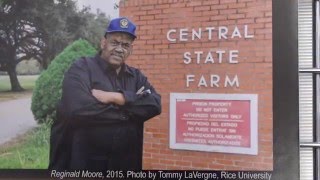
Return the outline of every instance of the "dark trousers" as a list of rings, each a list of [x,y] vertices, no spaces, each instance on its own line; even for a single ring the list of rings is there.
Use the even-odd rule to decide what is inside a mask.
[[[96,171],[111,170],[142,170],[142,148],[141,143],[143,137],[139,135],[138,131],[135,126],[119,126],[101,127],[88,127],[80,128],[74,131],[72,139],[72,148],[70,156],[71,157],[69,165],[70,169],[80,169]]]

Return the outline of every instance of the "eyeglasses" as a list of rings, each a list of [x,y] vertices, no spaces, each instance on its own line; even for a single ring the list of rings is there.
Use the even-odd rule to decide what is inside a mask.
[[[133,45],[129,43],[125,43],[119,42],[115,40],[108,40],[109,44],[113,47],[118,47],[120,44],[120,47],[128,51],[132,46]]]

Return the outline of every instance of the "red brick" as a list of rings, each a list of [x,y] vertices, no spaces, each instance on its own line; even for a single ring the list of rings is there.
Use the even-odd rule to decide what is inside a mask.
[[[209,169],[214,170],[227,170],[225,165],[215,164],[209,164],[208,167]],[[230,169],[229,167],[228,170]]]
[[[223,2],[222,0],[223,4],[225,4],[236,3],[238,1],[236,0],[223,0]]]
[[[187,6],[201,6],[202,4],[202,2],[200,1],[189,1],[187,4]]]
[[[186,4],[184,3],[171,3],[170,6],[170,8],[179,8],[186,7]]]
[[[228,5],[224,4],[219,4],[221,5],[215,5],[211,6],[211,10],[225,9],[227,9]]]
[[[263,18],[264,16],[264,12],[260,11],[255,11],[257,10],[253,11],[250,11],[246,13],[246,18]],[[238,10],[240,14],[241,12],[242,14],[241,10]]]
[[[250,24],[254,23],[254,19],[252,18],[248,19],[239,19],[237,20],[237,24]]]
[[[205,0],[207,1],[203,1],[203,5],[205,6],[208,5],[212,5],[219,4],[219,0]]]
[[[157,9],[166,9],[170,8],[170,4],[158,4],[154,7]]]
[[[225,15],[236,14],[237,12],[237,10],[235,9],[221,9],[223,10],[219,10],[219,14],[221,15]]]
[[[151,21],[147,21],[147,24],[150,25],[157,25],[161,24],[161,20],[153,20]],[[156,33],[155,31],[154,34]]]
[[[210,17],[210,20],[215,21],[223,20],[227,20],[227,16],[223,15],[216,15],[218,16],[214,16]]]
[[[154,10],[155,8],[155,6],[153,5],[147,5],[145,6],[141,6],[140,9],[141,11],[148,10]]]
[[[192,162],[192,167],[197,168],[208,168],[209,166],[207,162]]]
[[[151,20],[155,19],[154,16],[155,15],[141,15],[140,18],[140,20]]]
[[[270,17],[266,18],[257,18],[256,21],[258,23],[271,23],[272,22],[272,18]]]
[[[186,167],[187,165],[187,167],[192,165],[193,164],[189,161],[176,161],[175,164],[177,166],[182,166]]]
[[[238,3],[234,3],[228,4],[228,8],[231,9],[235,9],[233,8],[237,9],[246,7],[246,3],[241,3],[241,1]]]
[[[235,162],[231,159],[227,160],[223,159],[218,159],[214,161],[213,160],[212,164],[216,164],[229,165],[233,165],[234,163]]]
[[[230,20],[235,19],[241,19],[245,17],[245,14],[230,14],[229,16],[228,14],[228,19],[232,19]]]
[[[195,11],[206,11],[210,10],[210,6],[197,6],[199,7],[195,7],[194,10]]]
[[[138,10],[133,12],[136,16],[139,15],[147,15],[147,11],[142,11]]]

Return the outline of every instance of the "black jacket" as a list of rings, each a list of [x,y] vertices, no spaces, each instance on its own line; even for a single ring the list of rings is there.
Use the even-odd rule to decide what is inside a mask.
[[[50,158],[49,169],[63,170],[68,169],[83,169],[94,170],[117,169],[133,169],[138,170],[142,168],[143,131],[143,123],[147,120],[161,113],[161,97],[150,84],[147,79],[138,69],[124,65],[118,75],[106,62],[98,55],[93,58],[82,58],[76,61],[65,74],[63,84],[62,93],[62,97],[57,107],[57,119],[53,124],[51,129],[50,146]],[[99,102],[91,93],[92,88],[106,91],[119,92],[123,93],[126,101],[125,105],[121,106],[113,104],[104,104]],[[140,88],[144,89],[142,94],[135,94]]]

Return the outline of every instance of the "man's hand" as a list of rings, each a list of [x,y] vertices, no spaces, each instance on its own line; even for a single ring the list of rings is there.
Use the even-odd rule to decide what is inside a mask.
[[[114,92],[108,92],[100,90],[94,89],[92,89],[92,95],[99,101],[105,104],[112,103],[114,103],[118,105],[124,105],[125,103],[125,99],[122,93]]]

